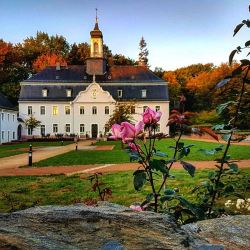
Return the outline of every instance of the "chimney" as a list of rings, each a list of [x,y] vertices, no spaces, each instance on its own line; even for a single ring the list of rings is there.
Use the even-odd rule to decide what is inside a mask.
[[[60,69],[60,63],[58,61],[56,64],[56,70],[59,71]]]

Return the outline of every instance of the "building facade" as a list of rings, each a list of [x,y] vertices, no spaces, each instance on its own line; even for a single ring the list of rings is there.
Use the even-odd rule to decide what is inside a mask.
[[[16,108],[14,106],[4,95],[0,93],[0,144],[10,142],[18,139],[18,122],[17,118],[18,112]]]
[[[90,32],[91,38],[90,44],[91,44],[90,58],[86,60],[85,65],[79,65],[48,67],[42,71],[21,83],[21,89],[19,101],[19,111],[20,117],[24,120],[33,115],[37,120],[41,121],[41,126],[33,131],[33,136],[64,134],[75,134],[81,137],[86,135],[95,138],[108,132],[105,126],[111,115],[115,107],[115,102],[128,102],[132,101],[136,104],[132,110],[134,121],[141,120],[141,113],[148,107],[158,110],[161,110],[163,114],[158,131],[168,133],[166,126],[169,114],[169,103],[167,83],[155,75],[145,66],[115,66],[109,67],[103,54],[103,37],[96,20],[95,28]],[[28,129],[23,129],[23,136],[31,136],[32,131]]]

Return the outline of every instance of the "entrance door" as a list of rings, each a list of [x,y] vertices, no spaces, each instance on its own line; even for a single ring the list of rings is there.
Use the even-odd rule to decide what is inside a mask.
[[[17,138],[19,140],[21,140],[22,130],[22,125],[20,124],[18,125]]]
[[[92,138],[97,138],[98,132],[98,125],[96,124],[92,124],[91,129],[92,134]]]

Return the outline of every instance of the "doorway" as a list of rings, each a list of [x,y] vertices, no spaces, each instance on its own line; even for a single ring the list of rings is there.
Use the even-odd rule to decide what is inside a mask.
[[[22,132],[22,125],[20,124],[18,125],[17,134],[17,140],[21,140]]]
[[[98,132],[98,125],[96,124],[92,124],[91,127],[92,138],[97,138]]]

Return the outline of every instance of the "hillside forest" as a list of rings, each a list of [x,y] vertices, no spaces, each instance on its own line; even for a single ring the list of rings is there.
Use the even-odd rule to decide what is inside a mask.
[[[243,79],[240,75],[232,80],[222,88],[219,89],[215,88],[216,84],[230,74],[240,65],[235,61],[230,67],[228,63],[222,63],[218,67],[212,63],[191,65],[171,71],[156,67],[154,73],[168,82],[169,90],[170,105],[171,109],[178,108],[180,100],[185,100],[185,110],[196,112],[197,115],[193,122],[196,124],[214,124],[219,121],[228,120],[233,111],[230,107],[224,110],[219,117],[216,113],[216,105],[224,103],[235,98],[238,93],[238,87]],[[69,44],[63,36],[57,35],[49,35],[44,32],[37,32],[36,35],[24,39],[22,43],[13,44],[0,39],[0,91],[8,97],[13,103],[17,105],[20,88],[20,82],[25,79],[49,66],[55,66],[57,62],[63,65],[83,65],[86,58],[88,58],[90,53],[90,48],[89,43]],[[137,61],[120,54],[113,54],[107,45],[104,45],[104,53],[109,66],[116,65],[136,65]],[[250,120],[249,116],[250,102],[250,88],[248,84],[244,98],[238,126],[241,129],[250,129]],[[144,39],[143,48],[145,51],[146,43]]]

